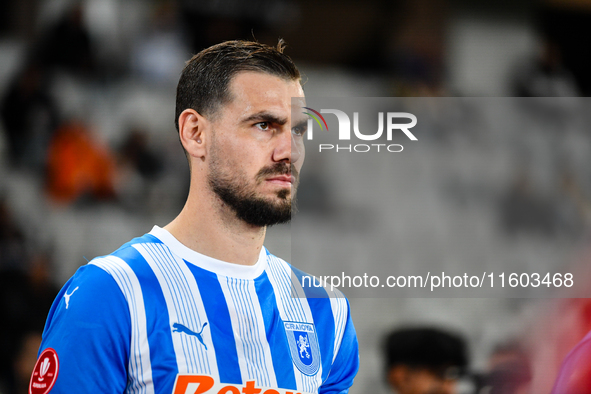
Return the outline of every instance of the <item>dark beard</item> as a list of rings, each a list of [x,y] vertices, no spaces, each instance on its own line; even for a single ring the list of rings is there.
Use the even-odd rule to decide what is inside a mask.
[[[292,213],[295,209],[295,196],[293,196],[293,203],[290,189],[283,189],[276,193],[281,202],[277,203],[256,196],[255,190],[248,190],[248,186],[239,179],[231,178],[218,169],[216,163],[212,163],[211,171],[208,177],[209,184],[212,189],[224,203],[228,205],[235,213],[237,217],[248,224],[259,227],[270,226],[277,224],[290,222]],[[256,176],[257,185],[268,176],[289,174],[290,169],[287,164],[281,163],[276,163],[275,165],[263,168]],[[292,186],[294,194],[297,186],[298,173],[292,164],[291,169],[292,174],[296,180]]]

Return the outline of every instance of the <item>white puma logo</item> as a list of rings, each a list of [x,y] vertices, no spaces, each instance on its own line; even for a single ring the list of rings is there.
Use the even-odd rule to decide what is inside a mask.
[[[67,290],[63,297],[65,298],[66,305],[66,309],[68,309],[69,305],[70,298],[76,290],[78,290],[79,287],[77,287],[69,294],[67,294]]]

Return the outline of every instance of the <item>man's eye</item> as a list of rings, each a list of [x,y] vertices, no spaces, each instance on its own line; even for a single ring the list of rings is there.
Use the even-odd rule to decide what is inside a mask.
[[[255,125],[260,129],[265,131],[268,130],[269,130],[270,126],[268,122],[260,122]]]
[[[299,126],[292,128],[292,134],[298,136],[302,136],[307,130],[308,129],[304,126]]]

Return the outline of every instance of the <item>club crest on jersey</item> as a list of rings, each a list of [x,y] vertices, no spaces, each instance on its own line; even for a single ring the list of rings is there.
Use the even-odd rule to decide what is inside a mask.
[[[284,322],[285,330],[289,344],[292,361],[301,372],[306,375],[313,375],[318,372],[320,364],[320,352],[314,325],[309,323],[289,322]]]
[[[50,392],[56,382],[59,370],[59,360],[56,351],[52,348],[46,348],[41,354],[38,359],[33,370],[29,385],[29,394],[46,394]]]

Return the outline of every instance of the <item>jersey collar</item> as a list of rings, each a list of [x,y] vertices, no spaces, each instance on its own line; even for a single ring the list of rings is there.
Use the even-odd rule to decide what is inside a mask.
[[[171,250],[175,254],[191,264],[220,275],[242,279],[254,279],[261,275],[266,268],[267,258],[267,249],[263,246],[260,252],[257,262],[253,265],[249,266],[231,263],[216,259],[200,253],[193,250],[184,245],[165,229],[155,225],[149,234],[157,238]]]

